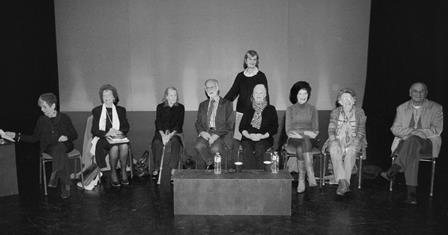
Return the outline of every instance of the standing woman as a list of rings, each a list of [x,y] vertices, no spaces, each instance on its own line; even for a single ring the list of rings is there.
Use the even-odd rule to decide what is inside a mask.
[[[224,99],[228,100],[232,102],[238,97],[238,100],[236,108],[236,113],[235,130],[238,131],[239,124],[242,116],[244,112],[252,107],[251,96],[252,98],[252,92],[256,84],[263,84],[266,89],[267,100],[269,103],[269,97],[267,80],[265,74],[259,70],[259,62],[260,58],[257,52],[253,50],[246,51],[244,58],[243,66],[244,70],[242,72],[238,73],[231,88],[225,96]]]
[[[178,102],[178,90],[174,87],[168,87],[165,91],[162,103],[158,104],[157,108],[155,124],[155,134],[152,143],[152,152],[154,157],[155,167],[153,173],[153,178],[158,175],[161,162],[160,162],[162,154],[163,148],[165,145],[165,154],[164,158],[167,159],[172,175],[178,164],[180,155],[180,150],[182,142],[180,134],[183,132],[183,126],[185,109],[183,105]]]
[[[263,166],[264,155],[267,149],[273,146],[273,137],[276,133],[278,128],[278,121],[277,112],[274,106],[270,105],[267,100],[267,90],[263,84],[259,84],[254,87],[253,92],[251,106],[243,115],[239,129],[242,134],[242,142],[244,163],[248,169],[261,169]]]
[[[100,87],[99,91],[99,95],[102,105],[95,107],[92,111],[93,119],[91,131],[94,137],[92,141],[92,145],[95,149],[95,157],[97,165],[101,168],[106,168],[107,166],[105,159],[106,155],[109,154],[109,160],[111,171],[111,183],[113,187],[121,187],[117,174],[116,169],[118,158],[120,159],[121,169],[121,184],[128,186],[129,182],[127,177],[126,166],[129,148],[128,143],[110,144],[108,140],[124,138],[129,130],[129,124],[126,115],[126,108],[117,105],[119,101],[118,93],[116,88],[109,84],[107,84]]]
[[[61,197],[65,199],[70,196],[70,185],[71,183],[69,173],[70,166],[67,153],[73,150],[73,142],[78,136],[69,117],[65,114],[61,113],[56,110],[57,98],[53,93],[46,93],[39,96],[38,104],[43,114],[37,121],[34,131],[32,135],[22,135],[21,133],[7,132],[10,137],[15,138],[16,142],[22,141],[25,142],[36,142],[40,141],[40,151],[47,153],[53,157],[52,168],[53,168],[48,187],[57,187],[58,180],[64,185],[61,188]]]
[[[349,190],[350,181],[353,167],[354,167],[356,159],[356,154],[360,151],[363,146],[367,146],[365,125],[366,121],[366,116],[363,109],[355,106],[356,100],[356,96],[353,90],[348,88],[344,88],[339,91],[337,98],[337,102],[340,106],[335,108],[331,113],[328,130],[329,138],[328,143],[335,177],[338,183],[336,194],[342,196]]]
[[[293,85],[290,91],[290,100],[293,105],[289,106],[286,111],[285,130],[288,137],[286,148],[294,150],[290,152],[296,152],[296,156],[298,161],[299,181],[297,189],[299,193],[305,192],[305,172],[308,176],[308,182],[310,187],[314,187],[317,186],[314,174],[312,148],[312,140],[318,135],[318,114],[316,108],[312,105],[308,103],[311,93],[311,87],[306,81],[299,81]]]

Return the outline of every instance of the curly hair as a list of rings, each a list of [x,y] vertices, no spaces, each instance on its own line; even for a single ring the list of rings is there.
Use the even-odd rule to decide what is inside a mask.
[[[106,85],[102,85],[99,90],[99,95],[101,103],[104,103],[103,98],[103,92],[107,90],[110,90],[112,93],[114,97],[114,104],[117,105],[119,101],[119,98],[118,93],[116,88],[110,84],[104,84]]]
[[[308,95],[307,101],[308,101],[311,95],[311,88],[308,82],[302,81],[298,81],[300,82],[296,82],[291,88],[290,92],[289,99],[292,104],[296,104],[298,102],[297,97],[298,92],[303,89],[304,89],[307,91]]]
[[[353,97],[355,105],[357,100],[356,94],[354,90],[350,88],[343,88],[339,90],[338,93],[336,101],[336,103],[338,103],[342,95],[346,93],[351,95]]]

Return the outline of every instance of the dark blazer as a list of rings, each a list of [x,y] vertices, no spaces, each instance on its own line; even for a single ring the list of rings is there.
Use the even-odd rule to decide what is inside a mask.
[[[233,106],[231,102],[220,97],[220,99],[216,113],[215,122],[216,130],[209,130],[207,120],[207,113],[208,109],[209,99],[206,100],[200,103],[197,114],[197,119],[195,124],[196,128],[198,134],[203,131],[208,132],[211,134],[216,134],[222,137],[233,130],[233,121],[232,116],[233,110]]]
[[[94,136],[100,137],[100,138],[105,136],[105,135],[109,130],[107,129],[104,131],[99,130],[99,121],[101,114],[102,109],[102,105],[95,107],[92,111],[93,118],[91,131]],[[116,106],[116,109],[120,123],[120,129],[118,129],[126,135],[128,132],[130,127],[126,116],[126,110],[125,108],[120,106]]]
[[[262,113],[262,120],[260,129],[257,129],[251,126],[251,123],[255,110],[251,107],[244,113],[239,128],[240,132],[245,130],[249,133],[254,133],[265,134],[267,131],[269,134],[268,140],[273,143],[273,135],[277,134],[278,125],[278,121],[277,112],[274,106],[268,104]],[[241,140],[248,140],[244,135]]]

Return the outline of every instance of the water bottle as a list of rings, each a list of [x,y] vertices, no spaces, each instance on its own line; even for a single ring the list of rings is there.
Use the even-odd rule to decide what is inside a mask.
[[[271,169],[272,173],[278,173],[279,169],[279,157],[277,151],[273,151],[275,152],[271,153],[271,160],[272,164],[271,165]]]
[[[221,162],[222,158],[220,154],[217,152],[214,157],[214,174],[221,174]]]

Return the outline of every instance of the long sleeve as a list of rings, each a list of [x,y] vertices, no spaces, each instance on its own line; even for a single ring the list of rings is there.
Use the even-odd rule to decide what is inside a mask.
[[[120,126],[119,130],[125,134],[127,134],[129,131],[130,127],[129,123],[127,119],[127,113],[125,108],[120,106],[117,106],[117,111],[119,118],[120,122]]]
[[[217,130],[213,133],[219,135],[220,137],[224,136],[228,133],[232,131],[233,125],[232,117],[233,109],[232,103],[228,101],[224,101],[220,104],[223,105],[224,113],[225,117],[224,122],[224,128],[217,128]],[[215,121],[217,121],[216,118]]]
[[[443,107],[439,105],[434,105],[431,110],[431,115],[429,122],[429,128],[423,128],[422,130],[425,134],[427,138],[431,138],[436,136],[440,136],[443,130]]]
[[[277,112],[274,106],[269,106],[268,113],[266,113],[270,116],[268,124],[267,131],[271,137],[277,133],[278,127],[278,119]]]
[[[292,110],[292,106],[290,106],[286,109],[285,120],[285,131],[288,136],[292,130],[291,124],[292,122],[292,115],[293,117]]]
[[[101,106],[99,106],[95,108],[92,110],[93,121],[92,119],[92,127],[91,131],[94,136],[100,137],[100,138],[105,136],[106,132],[106,131],[99,130],[99,120],[101,113]]]
[[[207,108],[204,108],[204,106],[206,107],[207,102],[202,102],[199,106],[197,114],[197,117],[195,125],[196,129],[198,134],[203,131],[207,131],[207,129],[202,120],[202,117],[207,114],[206,113]]]
[[[231,88],[224,97],[224,99],[229,100],[227,101],[233,102],[239,94],[240,92],[240,88],[241,78],[238,74],[235,79]]]
[[[339,114],[339,109],[337,108],[331,112],[330,117],[329,123],[328,130],[329,139],[331,140],[335,140],[336,138],[336,134],[337,122]]]
[[[177,118],[176,125],[175,129],[177,133],[182,133],[183,131],[183,125],[184,121],[185,109],[183,105],[180,105],[179,110],[178,116],[177,114],[176,116]]]
[[[30,143],[34,143],[40,141],[42,134],[42,129],[44,126],[44,121],[43,116],[40,116],[36,123],[33,133],[30,135],[22,135],[21,137],[21,141]]]
[[[163,130],[162,129],[162,117],[163,105],[159,104],[158,106],[157,104],[156,117],[155,122],[156,132],[161,131],[159,130],[165,131]]]
[[[366,122],[367,118],[363,109],[359,108],[357,113],[358,117],[357,129],[356,138],[359,142],[360,141],[366,137]]]
[[[391,132],[396,136],[400,138],[402,138],[410,134],[413,130],[413,129],[409,127],[409,123],[406,124],[405,121],[402,120],[407,118],[405,117],[408,115],[402,105],[400,105],[396,110],[396,115],[394,121],[394,122],[391,128]]]
[[[63,128],[61,135],[66,135],[68,139],[68,141],[72,142],[78,138],[78,134],[72,123],[71,119],[66,115],[65,114],[61,114],[62,122],[63,120],[62,126],[62,130]]]

